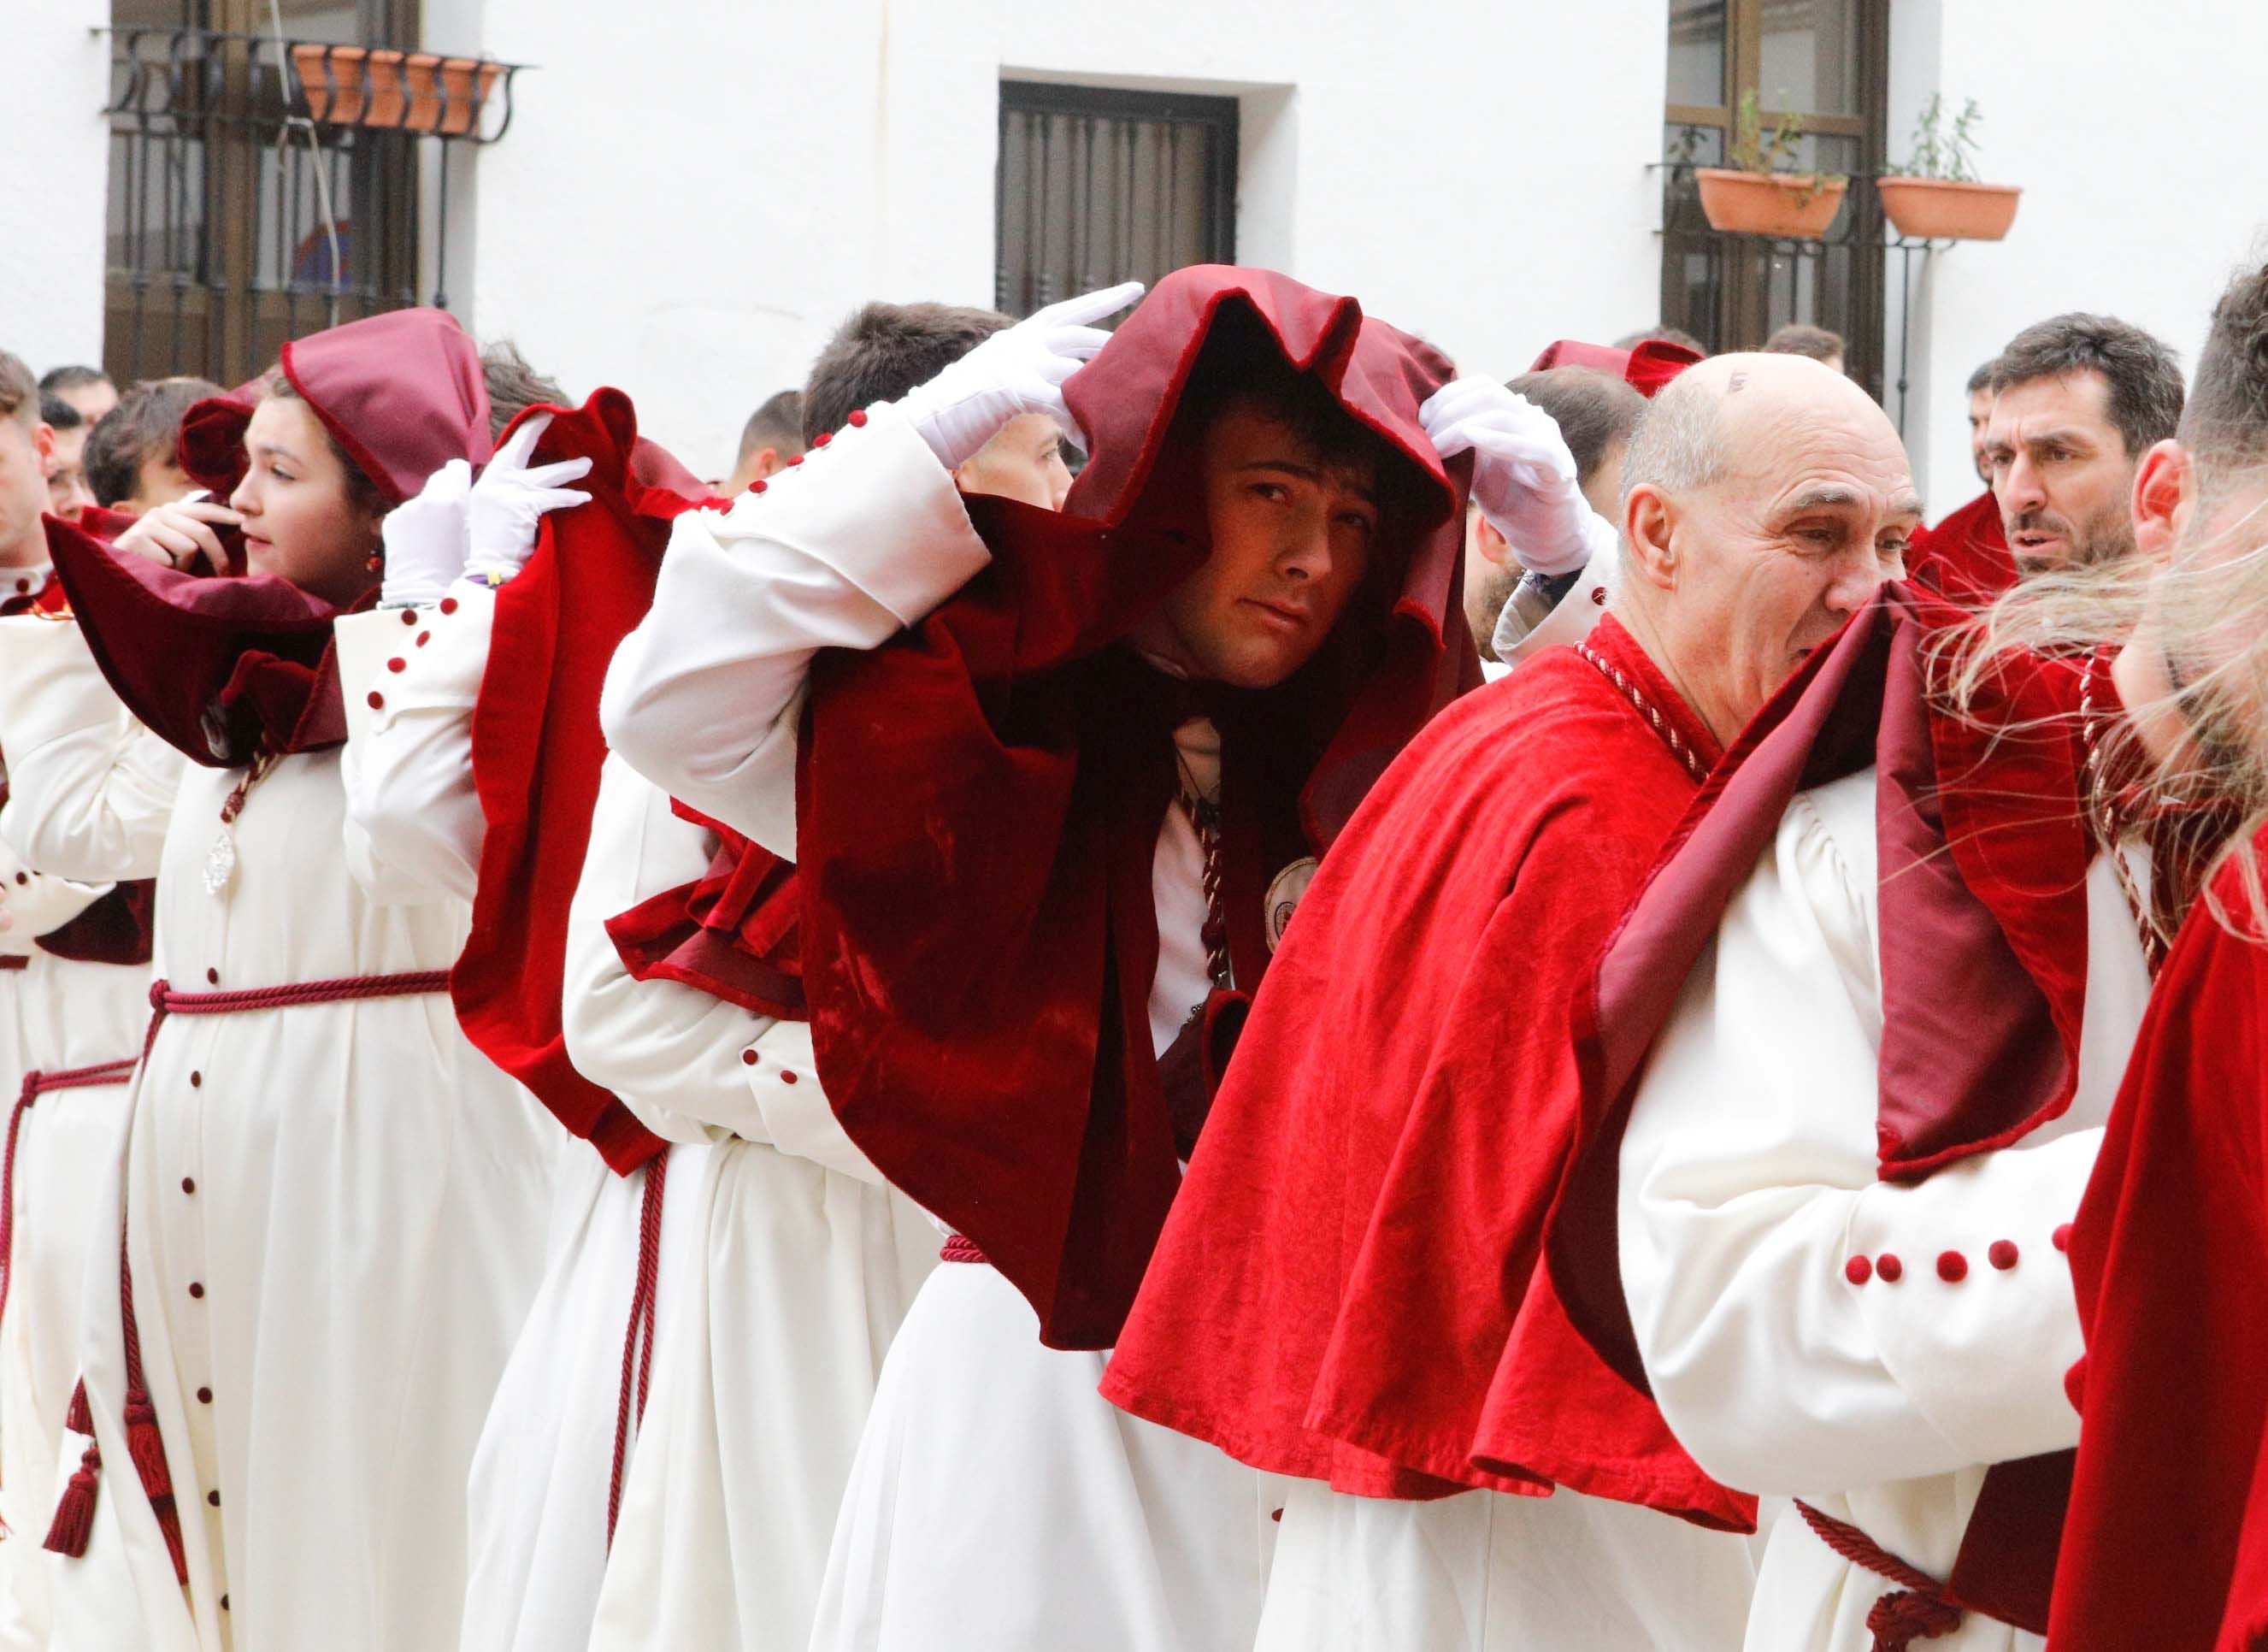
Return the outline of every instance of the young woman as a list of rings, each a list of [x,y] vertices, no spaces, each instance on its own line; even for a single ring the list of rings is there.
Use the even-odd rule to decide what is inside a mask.
[[[330,624],[377,586],[381,520],[447,460],[490,457],[489,407],[475,347],[446,314],[411,310],[362,321],[285,346],[276,372],[194,411],[184,425],[183,463],[216,498],[153,509],[111,551],[84,539],[57,548],[75,622],[47,625],[0,663],[0,736],[11,756],[18,843],[36,863],[76,878],[158,877],[154,1011],[109,1200],[121,1228],[118,1287],[91,1269],[79,1415],[92,1434],[50,1530],[60,1644],[160,1648],[439,1648],[455,1645],[465,1560],[464,1479],[481,1418],[537,1278],[553,1135],[526,1096],[464,1041],[444,991],[468,922],[466,905],[388,872],[346,822],[339,746],[346,733]],[[144,748],[161,739],[188,758],[159,786]],[[122,699],[143,729],[118,734]]]

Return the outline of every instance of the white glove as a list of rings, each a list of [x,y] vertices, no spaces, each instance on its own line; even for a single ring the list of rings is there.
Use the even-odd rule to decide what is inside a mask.
[[[387,513],[380,525],[384,550],[380,605],[391,608],[428,604],[438,600],[464,570],[467,549],[466,523],[472,476],[469,464],[462,459],[449,461],[430,477],[418,494]]]
[[[902,399],[900,408],[947,470],[958,469],[1011,419],[1024,413],[1046,413],[1058,424],[1067,440],[1084,449],[1085,439],[1069,413],[1061,391],[1064,384],[1101,349],[1110,334],[1093,326],[1141,298],[1144,284],[1131,282],[1059,302],[994,335]]]
[[[1419,409],[1420,423],[1444,461],[1469,449],[1476,454],[1471,489],[1474,500],[1525,568],[1545,574],[1562,574],[1582,569],[1595,557],[1616,549],[1616,531],[1593,512],[1579,489],[1575,462],[1556,423],[1549,415],[1496,381],[1477,376],[1456,379],[1435,393]]]
[[[553,417],[546,412],[525,421],[490,461],[469,492],[468,523],[468,554],[463,572],[497,586],[519,573],[534,551],[541,518],[549,512],[586,503],[591,495],[560,485],[585,476],[593,461],[585,456],[530,468],[526,461]]]

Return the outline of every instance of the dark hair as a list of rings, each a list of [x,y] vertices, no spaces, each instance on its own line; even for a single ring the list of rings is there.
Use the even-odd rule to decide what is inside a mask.
[[[1626,444],[1648,405],[1645,397],[1624,381],[1599,370],[1576,365],[1565,365],[1518,376],[1506,386],[1551,417],[1557,424],[1577,466],[1579,486],[1588,486],[1602,462],[1619,446]]]
[[[220,386],[199,378],[178,377],[137,383],[125,392],[117,406],[96,423],[88,438],[83,459],[89,485],[99,505],[107,508],[136,496],[143,466],[153,459],[175,455],[183,417],[196,402],[226,394]]]
[[[2248,467],[2268,456],[2268,265],[2241,272],[2226,289],[2214,307],[2207,338],[2198,356],[2193,388],[2180,422],[2178,434],[2203,472],[2214,473],[2231,466]]]
[[[2075,312],[2058,315],[2029,327],[2010,341],[1995,365],[1990,387],[1996,395],[2022,384],[2089,371],[2101,374],[2109,385],[2108,416],[2132,457],[2176,433],[2183,409],[2183,379],[2174,352],[2147,332],[2116,318]]]
[[[30,427],[39,424],[40,390],[26,363],[19,357],[0,349],[0,417],[11,417]]]
[[[1774,330],[1763,347],[1764,353],[1789,354],[1822,362],[1846,355],[1846,343],[1840,335],[1827,328],[1803,323],[1790,323]]]
[[[991,335],[1012,324],[1010,318],[995,311],[934,303],[896,304],[873,301],[856,311],[836,331],[814,361],[803,391],[801,432],[806,445],[843,426],[850,413],[875,403],[894,401],[932,378]]]
[[[66,365],[52,368],[38,380],[38,387],[42,393],[54,394],[96,384],[112,384],[108,375],[96,367],[82,365]]]
[[[804,395],[799,389],[787,389],[776,393],[759,406],[742,428],[735,464],[743,463],[755,453],[766,446],[791,453],[802,451],[806,445],[802,426]]]
[[[1697,336],[1681,328],[1667,325],[1639,329],[1615,341],[1613,348],[1630,350],[1649,341],[1660,341],[1678,344],[1690,349],[1705,358],[1710,353],[1708,347]]]
[[[567,393],[557,382],[534,370],[510,340],[502,340],[485,347],[481,355],[485,387],[490,404],[490,431],[491,442],[500,439],[505,427],[526,408],[535,405],[567,406]]]
[[[1983,363],[1972,372],[1966,383],[1965,394],[1971,396],[1992,388],[1994,378],[1999,367],[1999,358],[1994,358]]]
[[[382,516],[392,507],[376,483],[355,461],[330,430],[319,417],[317,421],[333,453],[336,455],[344,470],[346,500],[350,508],[373,517]],[[270,372],[266,381],[265,393],[269,398],[305,401],[296,387],[280,369]]]
[[[85,417],[74,405],[53,394],[42,393],[40,398],[40,419],[58,432],[77,429],[86,423]]]

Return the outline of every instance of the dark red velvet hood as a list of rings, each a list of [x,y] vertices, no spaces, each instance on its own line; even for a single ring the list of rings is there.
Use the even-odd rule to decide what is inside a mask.
[[[1650,400],[1689,366],[1705,358],[1697,350],[1664,340],[1646,340],[1630,350],[1563,339],[1548,346],[1531,365],[1531,372],[1543,372],[1557,366],[1585,366],[1622,380]]]
[[[473,777],[486,822],[471,929],[451,977],[452,997],[466,1035],[499,1066],[523,1082],[574,1135],[590,1140],[614,1169],[625,1174],[665,1148],[611,1093],[577,1073],[567,1056],[561,1021],[568,909],[581,874],[605,752],[597,709],[605,671],[615,647],[649,608],[671,520],[707,498],[707,489],[662,449],[640,439],[630,399],[611,387],[595,392],[580,410],[529,409],[555,414],[530,462],[591,457],[593,468],[578,486],[591,494],[591,503],[544,515],[531,560],[497,594],[490,654],[472,719]]]
[[[1713,775],[1602,956],[1593,992],[1577,1007],[1576,1031],[1584,1080],[1584,1139],[1551,1220],[1549,1265],[1575,1324],[1631,1383],[1646,1386],[1620,1279],[1616,1210],[1620,1142],[1646,1058],[1732,897],[1750,875],[1795,793],[1877,765],[1878,888],[1883,1003],[1877,1125],[1881,1178],[1913,1182],[1969,1156],[2009,1146],[2066,1110],[2074,1093],[2088,948],[2085,878],[2095,847],[2083,808],[2088,680],[2105,719],[2117,715],[2104,660],[2011,660],[1998,668],[1970,717],[1952,717],[1931,704],[1929,639],[1964,623],[1964,612],[1925,591],[1893,583],[1809,661],[1746,729]],[[2068,1453],[1994,1467],[1972,1518],[1948,1589],[1962,1604],[2022,1626],[2043,1629]]]
[[[283,344],[279,369],[391,507],[416,494],[432,473],[454,458],[482,465],[493,452],[489,434],[490,411],[478,348],[453,315],[432,308],[410,308],[373,315]],[[243,434],[267,378],[265,374],[223,395],[194,404],[183,418],[179,454],[184,471],[225,502],[245,475]]]
[[[96,658],[121,697],[142,721],[196,763],[224,768],[246,764],[259,749],[279,755],[320,749],[344,741],[344,715],[329,647],[334,606],[274,576],[202,575],[110,553],[96,538],[48,518],[49,550]],[[483,463],[491,454],[488,404],[477,350],[453,317],[435,310],[402,310],[356,321],[284,345],[281,371],[392,506],[419,490],[429,476],[453,458]],[[183,422],[180,455],[185,470],[225,501],[244,474],[243,435],[263,381],[193,405]],[[374,599],[379,579],[373,572],[364,601]]]
[[[1471,643],[1459,623],[1464,464],[1446,474],[1417,420],[1418,409],[1453,371],[1438,351],[1335,299],[1267,271],[1200,266],[1166,277],[1067,389],[1092,454],[1061,515],[991,498],[967,501],[995,561],[917,630],[873,653],[825,653],[814,660],[799,796],[803,980],[826,1090],[846,1130],[888,1179],[971,1238],[1034,1304],[1051,1346],[1105,1346],[1116,1337],[1181,1177],[1145,1011],[1158,948],[1151,868],[1157,837],[1177,786],[1171,729],[1199,708],[1213,715],[1224,739],[1222,851],[1229,944],[1241,987],[1255,985],[1267,961],[1261,893],[1287,860],[1326,848],[1375,778],[1437,707],[1478,679]],[[1324,385],[1407,466],[1365,587],[1315,660],[1267,693],[1188,693],[1137,657],[1123,638],[1208,553],[1195,419],[1177,417],[1194,373],[1218,372],[1224,350],[1272,350]]]
[[[2012,552],[2007,543],[1997,497],[1989,490],[1912,537],[1906,561],[1909,579],[1963,605],[1982,606],[2012,587],[2019,578]]]

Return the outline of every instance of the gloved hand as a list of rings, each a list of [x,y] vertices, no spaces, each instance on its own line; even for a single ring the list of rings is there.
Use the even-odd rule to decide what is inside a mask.
[[[1550,417],[1493,380],[1466,376],[1454,380],[1435,393],[1419,409],[1420,423],[1443,460],[1469,449],[1476,454],[1471,489],[1474,500],[1524,567],[1547,575],[1573,572],[1616,547],[1619,534],[1592,510],[1578,487],[1576,466],[1557,424]]]
[[[1143,284],[1131,282],[1054,304],[990,337],[902,399],[898,404],[946,470],[958,469],[1012,418],[1031,411],[1048,414],[1068,440],[1084,449],[1086,441],[1065,406],[1061,387],[1103,347],[1110,335],[1093,325],[1132,304],[1145,291]]]
[[[414,606],[436,602],[463,572],[467,551],[467,511],[472,480],[470,466],[462,459],[449,461],[430,477],[418,494],[388,513],[382,520],[383,571],[380,601],[384,607]]]
[[[553,417],[546,412],[525,421],[490,461],[469,492],[468,525],[469,549],[464,573],[499,585],[517,574],[533,553],[541,515],[586,502],[590,494],[561,485],[584,477],[593,464],[585,456],[530,468],[527,460]]]

